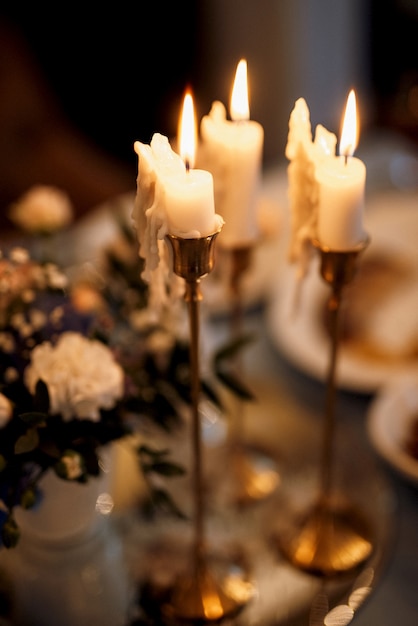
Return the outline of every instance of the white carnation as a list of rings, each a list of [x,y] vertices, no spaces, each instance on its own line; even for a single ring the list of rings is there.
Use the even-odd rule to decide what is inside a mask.
[[[52,186],[42,185],[36,185],[31,188],[15,203],[10,207],[9,216],[12,221],[19,227],[28,232],[35,233],[52,233],[65,227],[72,221],[73,215],[73,209],[72,204],[67,194],[61,190]]]
[[[111,350],[99,341],[89,339],[75,332],[66,332],[61,335],[56,345],[46,342],[34,348],[31,355],[31,362],[25,370],[25,383],[33,394],[37,383],[41,378],[47,386],[50,398],[50,409],[52,414],[61,414],[64,420],[68,421],[73,418],[88,419],[95,421],[100,420],[100,409],[110,409],[114,407],[117,400],[122,397],[124,377],[122,367],[115,361]]]

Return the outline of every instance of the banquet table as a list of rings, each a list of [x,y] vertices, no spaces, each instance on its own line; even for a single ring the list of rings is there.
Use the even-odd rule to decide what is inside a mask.
[[[242,409],[243,438],[250,448],[254,446],[270,456],[279,476],[278,489],[266,500],[237,511],[230,506],[229,493],[223,490],[229,479],[227,441],[225,437],[227,419],[224,415],[213,423],[213,433],[205,432],[205,456],[211,493],[215,494],[208,522],[211,537],[225,532],[252,549],[259,595],[236,619],[225,623],[241,626],[345,626],[352,621],[357,626],[392,626],[396,622],[404,626],[415,626],[418,622],[418,485],[404,478],[378,454],[369,436],[367,420],[377,390],[337,387],[336,408],[336,473],[348,495],[361,504],[375,529],[373,554],[358,571],[330,585],[327,591],[328,614],[319,618],[313,603],[321,590],[321,580],[288,565],[279,550],[269,550],[269,540],[274,520],[286,522],[294,495],[298,505],[308,502],[315,487],[323,426],[326,385],[320,371],[307,371],[289,358],[277,342],[274,287],[281,279],[285,251],[281,235],[278,241],[272,236],[260,250],[257,269],[245,288],[241,329],[251,334],[252,340],[243,353],[242,373],[255,398]],[[97,249],[114,236],[114,222],[109,219],[109,211],[131,212],[133,193],[91,213],[70,235],[77,244],[69,251],[76,257],[71,263],[88,261],[95,257]],[[209,278],[202,280],[203,297],[201,338],[204,350],[213,351],[231,336],[231,320],[228,299],[221,296],[214,303],[211,292],[203,290]],[[161,526],[145,530],[142,521],[126,522],[123,513],[115,521],[121,528],[129,563],[135,565],[142,556],[147,567],[147,547],[144,538],[148,532],[152,539]],[[282,213],[275,215],[276,202],[282,207],[286,204],[286,170],[282,167],[265,175],[263,191],[268,201],[264,217],[282,233]],[[349,620],[346,611],[351,593],[357,591],[363,594]],[[186,443],[168,439],[168,445],[182,456]],[[57,246],[65,264],[70,246]],[[344,613],[332,612],[341,607]]]

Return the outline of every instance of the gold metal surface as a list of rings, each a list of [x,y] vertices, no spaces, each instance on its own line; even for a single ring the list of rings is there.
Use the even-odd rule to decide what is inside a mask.
[[[167,619],[175,623],[188,623],[199,624],[212,622],[216,623],[227,617],[231,618],[238,614],[254,595],[254,587],[250,582],[232,572],[221,579],[215,576],[203,559],[195,572],[180,577],[172,589],[169,602],[165,606],[163,612]]]
[[[283,543],[282,550],[292,563],[302,569],[316,575],[329,576],[349,571],[361,564],[370,555],[373,548],[372,534],[367,524],[360,516],[358,511],[348,505],[343,507],[334,507],[329,502],[320,503],[302,520],[295,533]]]
[[[229,453],[231,464],[231,478],[232,482],[231,497],[238,506],[244,506],[268,497],[275,491],[280,481],[278,471],[270,464],[255,462],[256,454],[250,455],[244,440],[245,430],[245,403],[239,398],[235,398],[231,404],[229,426]],[[230,331],[231,339],[238,338],[244,331],[244,312],[242,292],[242,282],[246,272],[250,269],[253,255],[253,245],[232,248],[229,252],[231,256],[231,272],[229,284],[232,301]],[[242,360],[237,357],[235,365],[239,376],[244,374]],[[259,454],[260,460],[264,455],[260,450]]]
[[[216,238],[220,231],[218,231],[208,236],[199,238],[183,238],[170,234],[166,234],[166,239],[170,244],[173,254],[173,271],[188,282],[194,282],[205,276],[212,271],[215,261],[215,244]]]
[[[291,537],[287,537],[281,546],[282,551],[293,564],[302,569],[320,575],[329,576],[344,572],[357,566],[369,556],[373,548],[372,533],[358,512],[348,504],[337,508],[332,503],[335,426],[336,368],[339,343],[339,322],[343,288],[352,280],[356,273],[358,256],[368,245],[367,239],[354,249],[346,251],[334,251],[321,246],[317,241],[312,242],[320,253],[320,271],[322,278],[331,286],[331,293],[327,305],[329,317],[330,335],[330,357],[327,378],[324,429],[320,468],[319,498],[312,510],[297,525]]]
[[[185,300],[188,306],[190,329],[190,361],[191,383],[192,425],[193,471],[194,524],[194,539],[192,551],[192,564],[189,571],[178,576],[174,582],[163,611],[168,620],[178,623],[192,623],[199,624],[218,621],[226,617],[232,616],[241,610],[253,595],[254,589],[245,577],[235,576],[235,584],[231,586],[231,580],[227,578],[220,579],[210,567],[208,563],[204,527],[205,510],[203,494],[202,441],[199,409],[200,395],[199,340],[199,305],[202,298],[200,287],[200,279],[211,271],[214,265],[214,243],[218,232],[204,238],[186,239],[167,234],[167,239],[171,246],[173,254],[173,269],[175,273],[186,280]]]

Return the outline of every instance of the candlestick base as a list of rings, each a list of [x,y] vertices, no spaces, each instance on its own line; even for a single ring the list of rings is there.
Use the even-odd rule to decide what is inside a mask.
[[[245,507],[255,502],[264,500],[274,493],[280,483],[280,477],[274,460],[261,450],[257,450],[242,443],[237,446],[233,446],[229,452],[231,468],[231,483],[228,491],[229,495],[229,500],[239,507]]]
[[[230,567],[221,578],[216,575],[206,563],[201,563],[197,570],[179,577],[169,592],[169,598],[162,608],[162,613],[169,622],[176,624],[192,623],[196,624],[215,623],[227,618],[232,618],[239,614],[254,596],[255,587],[247,577],[235,567]]]
[[[293,526],[292,533],[280,538],[280,550],[287,560],[297,567],[311,574],[327,577],[350,571],[363,563],[371,554],[373,547],[373,535],[368,525],[359,512],[349,505],[340,507],[327,503],[319,502],[306,516]]]

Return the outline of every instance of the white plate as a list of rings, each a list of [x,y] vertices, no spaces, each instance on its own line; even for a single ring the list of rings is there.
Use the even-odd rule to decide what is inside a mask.
[[[418,376],[407,376],[397,380],[381,390],[373,401],[369,409],[367,423],[368,431],[370,439],[379,454],[404,477],[418,485],[418,459],[414,459],[405,449],[405,443],[410,436],[413,421],[418,419]]]
[[[371,394],[400,372],[418,371],[418,357],[405,356],[412,340],[418,342],[418,193],[403,194],[394,191],[373,196],[368,200],[365,221],[366,229],[370,236],[370,244],[359,260],[360,270],[362,261],[380,255],[393,260],[393,265],[401,264],[407,267],[412,279],[406,283],[389,276],[381,291],[379,306],[369,309],[361,320],[366,326],[380,355],[362,349],[360,343],[340,342],[337,360],[337,383],[340,388]],[[318,257],[314,257],[307,277],[303,280],[299,292],[296,287],[295,268],[288,263],[277,278],[276,285],[267,313],[267,322],[271,337],[277,348],[292,362],[303,371],[320,380],[325,380],[330,356],[330,341],[320,317],[331,288],[320,278]],[[295,309],[296,294],[298,303]],[[347,289],[343,295],[348,296]]]

